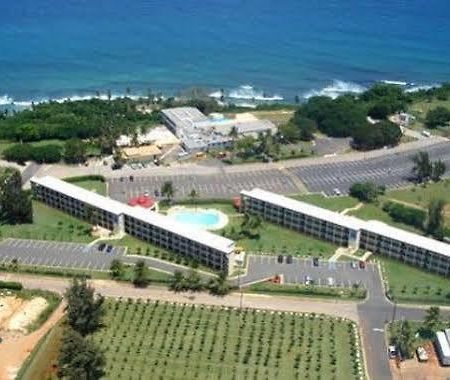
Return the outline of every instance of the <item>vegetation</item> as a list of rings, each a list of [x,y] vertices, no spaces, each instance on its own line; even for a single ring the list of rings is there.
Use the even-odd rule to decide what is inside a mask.
[[[3,151],[3,156],[5,160],[18,163],[18,164],[23,165],[28,161],[35,161],[39,163],[55,163],[61,160],[63,155],[61,146],[56,144],[48,144],[35,146],[27,143],[21,143],[12,145]]]
[[[302,194],[297,196],[291,197],[297,200],[312,204],[320,207],[328,209],[332,211],[340,212],[346,209],[354,207],[359,203],[355,198],[347,196],[335,197],[326,197],[321,194]]]
[[[444,210],[445,202],[441,199],[434,199],[429,202],[428,209],[427,218],[424,227],[425,231],[432,236],[437,239],[442,240],[444,236]]]
[[[412,207],[396,202],[388,201],[383,204],[382,210],[389,214],[390,217],[396,222],[405,224],[410,225],[416,228],[421,229],[423,228],[423,224],[426,217],[426,211],[416,207]]]
[[[433,129],[440,127],[444,127],[447,126],[450,121],[450,110],[444,107],[440,106],[439,106],[427,112],[425,123],[425,124],[428,128]]]
[[[421,151],[414,155],[412,158],[414,165],[412,169],[412,173],[413,177],[418,183],[422,183],[430,180],[430,179],[436,182],[440,181],[446,170],[446,166],[444,162],[440,160],[433,162],[430,160],[428,152]]]
[[[203,281],[199,274],[195,270],[190,270],[186,275],[180,271],[175,271],[169,286],[170,289],[175,292],[198,292],[207,289],[212,295],[223,296],[229,293],[232,287],[228,283],[226,273],[221,272],[219,276],[212,278],[208,281]]]
[[[236,379],[271,378],[276,379],[299,378],[314,378],[357,379],[362,368],[356,325],[349,321],[311,314],[307,315],[246,309],[239,311],[231,309],[198,305],[179,305],[158,301],[129,300],[119,302],[111,300],[106,302],[105,328],[95,333],[95,341],[106,354],[105,378],[110,379],[135,377],[140,378],[174,378],[197,379],[209,378]]]
[[[364,182],[360,183],[354,183],[350,188],[349,192],[351,196],[358,199],[363,202],[367,202],[371,203],[376,201],[381,194],[382,196],[385,192],[385,187],[377,185],[373,182]]]
[[[17,290],[19,291],[23,289],[23,287],[21,283],[20,282],[8,281],[0,281],[0,289]]]
[[[0,225],[0,237],[4,238],[8,237],[26,239],[50,240],[61,241],[86,242],[92,241],[91,232],[91,226],[87,223],[80,220],[59,210],[50,207],[36,201],[32,201],[33,217],[33,223],[9,224]]]
[[[169,203],[170,204],[174,195],[176,191],[176,190],[173,185],[172,181],[167,181],[163,183],[163,184],[160,191],[161,195],[165,197],[168,204]]]
[[[67,303],[66,309],[67,315],[67,322],[71,328],[83,337],[94,332],[100,328],[103,315],[103,308],[104,298],[101,296],[95,296],[93,287],[87,286],[86,279],[78,279],[74,278],[71,285],[66,291],[65,296]]]
[[[377,260],[381,261],[383,270],[383,274],[387,284],[387,294],[389,298],[397,302],[419,303],[440,305],[450,305],[450,284],[447,278],[434,273],[429,272],[424,269],[409,265],[400,261],[380,256],[376,256]]]
[[[20,172],[16,169],[7,167],[8,168],[0,168],[0,224],[7,224],[14,225],[22,223],[32,223],[32,211],[31,198],[29,192],[23,191],[22,188],[22,180]]]
[[[67,182],[72,183],[87,190],[95,192],[101,195],[106,195],[106,185],[105,178],[101,176],[95,175],[89,175],[87,176],[71,177],[63,179]]]
[[[289,285],[287,284],[281,285],[268,282],[262,282],[251,285],[244,290],[247,292],[291,296],[321,298],[328,298],[348,300],[349,299],[362,299],[366,297],[366,290],[356,285],[356,286],[348,288],[349,287],[333,287],[309,285],[297,284],[299,285]]]
[[[144,261],[140,260],[135,264],[134,271],[133,284],[137,287],[144,288],[148,286],[150,281],[149,279],[149,275],[148,268]]]

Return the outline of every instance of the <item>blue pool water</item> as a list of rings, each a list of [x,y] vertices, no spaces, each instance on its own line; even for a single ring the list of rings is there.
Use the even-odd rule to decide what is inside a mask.
[[[189,225],[203,228],[207,229],[209,228],[213,228],[219,223],[220,219],[218,214],[212,212],[208,212],[198,211],[200,212],[192,211],[180,211],[175,214],[174,217],[176,221],[185,224]]]

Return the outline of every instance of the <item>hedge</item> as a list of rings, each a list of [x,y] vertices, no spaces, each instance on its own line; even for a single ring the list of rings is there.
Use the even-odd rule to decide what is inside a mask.
[[[87,175],[83,176],[80,176],[64,178],[64,181],[71,183],[81,182],[86,181],[98,181],[105,182],[105,178],[103,176],[99,175]]]
[[[23,289],[23,287],[21,283],[20,282],[4,281],[0,281],[0,288],[2,289],[19,290],[19,291]]]
[[[394,221],[399,222],[416,227],[416,228],[423,229],[423,224],[425,219],[427,215],[425,210],[420,209],[411,207],[395,202],[388,201],[383,206],[383,210],[389,214]]]

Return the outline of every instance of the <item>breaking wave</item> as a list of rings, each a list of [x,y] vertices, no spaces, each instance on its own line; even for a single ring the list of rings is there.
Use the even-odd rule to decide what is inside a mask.
[[[334,99],[341,95],[346,94],[358,94],[363,92],[367,90],[367,88],[363,86],[353,82],[347,82],[339,80],[334,80],[332,83],[321,89],[317,90],[312,90],[304,94],[303,97],[306,99],[316,96],[325,96]]]

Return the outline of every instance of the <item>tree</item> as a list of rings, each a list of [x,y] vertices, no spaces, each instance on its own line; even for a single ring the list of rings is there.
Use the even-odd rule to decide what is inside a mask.
[[[414,335],[411,327],[408,321],[406,320],[401,322],[401,326],[400,331],[396,337],[395,335],[394,341],[397,346],[404,357],[409,358],[413,357],[414,348],[413,344],[414,340]]]
[[[355,183],[350,187],[349,192],[351,196],[356,198],[364,202],[375,202],[378,198],[378,196],[384,194],[385,190],[385,186],[379,186],[373,182],[364,182],[362,183]]]
[[[46,144],[39,146],[33,147],[32,152],[32,159],[39,163],[55,163],[60,161],[62,157],[62,149],[60,145],[54,144]]]
[[[166,198],[168,203],[171,203],[171,201],[174,195],[175,191],[172,181],[167,181],[163,183],[160,193]]]
[[[149,283],[148,268],[143,260],[139,260],[135,265],[134,270],[133,284],[137,287],[143,288],[147,287]]]
[[[200,276],[197,271],[193,270],[190,270],[188,274],[185,278],[185,282],[186,286],[187,289],[193,292],[198,292],[202,290],[204,286],[203,285],[202,280]]]
[[[86,145],[81,139],[73,138],[66,141],[64,147],[64,160],[68,163],[76,164],[85,162],[86,158]]]
[[[231,288],[227,281],[227,276],[225,272],[221,272],[219,276],[214,278],[210,280],[208,284],[208,288],[210,292],[212,295],[223,296],[229,293],[231,289]]]
[[[370,108],[367,115],[376,120],[380,120],[387,119],[388,116],[390,112],[390,108],[387,103],[380,102],[382,103],[376,103]]]
[[[445,127],[450,121],[450,112],[447,108],[440,106],[433,109],[431,110],[427,113],[425,121],[425,125],[429,128],[434,129],[440,127]]]
[[[437,239],[442,240],[444,235],[444,213],[445,201],[441,199],[432,199],[428,205],[428,215],[425,226],[425,231]]]
[[[233,126],[230,131],[229,134],[230,137],[234,139],[237,139],[238,135],[238,130],[236,126]]]
[[[261,217],[257,215],[245,214],[244,218],[241,224],[241,230],[243,234],[248,236],[251,237],[255,237],[259,235],[259,229],[262,225],[262,221]]]
[[[124,273],[124,267],[122,262],[118,259],[114,259],[111,261],[110,268],[110,276],[114,279],[118,279],[123,277]]]
[[[432,164],[429,157],[429,153],[421,151],[416,154],[411,159],[413,163],[412,173],[415,179],[419,183],[421,183],[428,180],[432,173]]]
[[[106,362],[103,352],[89,339],[85,338],[72,328],[68,327],[65,330],[58,359],[58,377],[63,378],[77,380],[83,379],[86,380],[94,380],[102,378],[105,375],[104,368]]]
[[[241,157],[245,159],[250,157],[255,154],[255,147],[256,141],[254,137],[250,136],[245,136],[245,137],[238,139],[235,144],[235,148],[239,157]]]
[[[66,310],[68,323],[74,330],[83,336],[94,332],[101,326],[104,313],[103,304],[105,299],[101,296],[95,296],[93,287],[87,286],[86,279],[78,279],[74,278],[71,285],[66,291],[65,295],[67,302]]]
[[[32,223],[32,204],[30,195],[28,191],[22,191],[22,180],[20,172],[14,168],[7,167],[5,168],[0,168],[0,222],[11,224],[28,223]]]
[[[174,291],[175,292],[181,292],[185,290],[186,289],[185,280],[183,273],[180,271],[175,271],[169,285],[170,290]]]
[[[24,143],[26,144],[14,144],[7,148],[3,152],[3,156],[5,160],[18,163],[20,165],[24,165],[27,161],[32,160],[33,148],[30,144]]]
[[[440,181],[442,176],[445,174],[446,170],[446,166],[444,162],[440,159],[436,161],[432,164],[432,167],[431,178],[434,182],[438,182]]]
[[[433,332],[437,329],[441,321],[440,318],[440,311],[439,307],[433,306],[426,311],[426,314],[424,320],[424,324],[426,329]]]
[[[194,188],[190,191],[189,196],[193,202],[197,197],[198,199],[199,194],[195,188]]]

